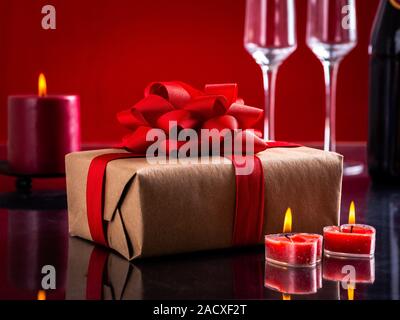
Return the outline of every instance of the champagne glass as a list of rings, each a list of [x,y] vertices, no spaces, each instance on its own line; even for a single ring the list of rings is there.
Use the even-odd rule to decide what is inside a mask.
[[[275,91],[278,68],[286,58],[293,53],[297,46],[295,24],[295,9],[294,0],[247,0],[245,25],[244,42],[245,47],[261,68],[263,74],[265,97],[264,140],[275,140]]]
[[[321,62],[324,70],[326,91],[326,109],[325,124],[324,147],[324,151],[336,151],[336,102],[337,78],[340,64],[343,59],[357,44],[357,28],[355,0],[308,0],[307,44]],[[362,173],[364,167],[360,164],[353,164],[345,163],[345,174],[350,175],[356,175]]]

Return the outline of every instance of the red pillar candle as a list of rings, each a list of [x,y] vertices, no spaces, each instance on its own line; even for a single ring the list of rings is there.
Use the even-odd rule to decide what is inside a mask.
[[[324,242],[325,254],[330,255],[346,257],[367,258],[374,256],[375,246],[376,230],[372,226],[366,225],[355,224],[355,206],[353,201],[350,207],[349,224],[338,227],[336,226],[331,226],[324,228]]]
[[[68,95],[46,95],[46,84],[44,76],[41,74],[39,78],[39,96],[10,96],[8,100],[8,160],[11,171],[17,174],[38,175],[61,174],[65,172],[65,168],[64,159],[66,154],[80,149],[80,105],[78,96]]]
[[[285,216],[284,233],[280,234],[267,235],[265,238],[265,257],[268,262],[279,265],[300,267],[305,266],[314,266],[321,261],[323,240],[322,235],[301,233],[291,233],[292,218],[292,214],[289,208]]]

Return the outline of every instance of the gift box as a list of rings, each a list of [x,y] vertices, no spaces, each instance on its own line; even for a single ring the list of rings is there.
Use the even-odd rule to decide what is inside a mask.
[[[293,232],[322,233],[324,225],[338,225],[342,182],[343,160],[341,155],[304,147],[286,148],[275,147],[257,154],[261,167],[262,185],[255,188],[252,180],[241,181],[237,176],[231,160],[225,158],[213,159],[218,161],[201,162],[181,161],[175,163],[153,164],[143,157],[135,158],[122,149],[110,149],[73,153],[66,156],[66,168],[70,235],[105,244],[130,260],[134,258],[165,255],[264,243],[261,236],[254,237],[249,241],[235,241],[238,236],[252,230],[259,230],[260,235],[282,232],[285,210],[290,206],[293,211]],[[100,157],[112,159],[115,154],[119,156],[104,165],[104,177],[93,169],[93,162]],[[262,215],[256,219],[252,216],[255,206]],[[89,183],[91,179],[97,181],[96,188]],[[99,240],[98,232],[104,235],[104,241]],[[90,180],[87,174],[92,170]]]

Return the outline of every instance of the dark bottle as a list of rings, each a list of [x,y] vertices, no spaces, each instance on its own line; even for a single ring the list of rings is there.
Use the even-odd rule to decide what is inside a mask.
[[[368,162],[370,174],[374,182],[393,183],[400,184],[400,0],[381,0],[379,10],[376,18],[372,35],[371,46],[370,77],[369,133],[368,150]]]

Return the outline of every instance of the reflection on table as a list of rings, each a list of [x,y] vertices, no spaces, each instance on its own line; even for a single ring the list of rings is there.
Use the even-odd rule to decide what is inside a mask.
[[[355,200],[358,205],[360,223],[368,223],[377,228],[377,235],[375,260],[350,263],[327,258],[322,262],[321,269],[308,270],[300,284],[296,275],[299,271],[288,271],[271,268],[265,264],[263,247],[207,252],[140,260],[129,262],[118,255],[80,239],[68,237],[68,218],[66,208],[65,193],[60,197],[39,196],[33,199],[29,197],[21,199],[14,194],[0,193],[0,284],[0,299],[36,299],[43,277],[41,270],[44,265],[55,265],[57,289],[46,291],[46,299],[235,299],[344,299],[399,299],[400,295],[400,238],[400,189],[372,187],[366,175],[344,179],[342,209],[346,213],[351,200]],[[349,264],[355,267],[357,282],[353,292],[342,285],[343,267]]]

